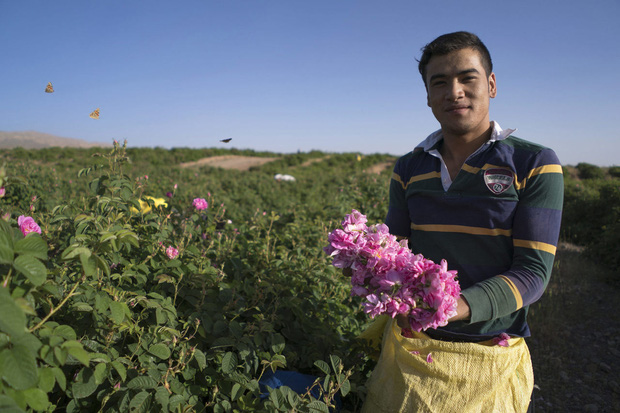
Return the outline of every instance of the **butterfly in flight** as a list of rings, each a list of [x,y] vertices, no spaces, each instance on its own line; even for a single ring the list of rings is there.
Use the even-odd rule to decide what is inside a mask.
[[[48,82],[47,87],[46,85],[45,92],[48,93],[53,93],[54,91],[53,87],[51,82]]]
[[[227,143],[229,142],[233,139],[231,138],[226,138],[228,139],[223,139],[219,141],[221,142]]]
[[[89,116],[94,119],[99,119],[100,112],[100,108],[98,108],[94,110]]]

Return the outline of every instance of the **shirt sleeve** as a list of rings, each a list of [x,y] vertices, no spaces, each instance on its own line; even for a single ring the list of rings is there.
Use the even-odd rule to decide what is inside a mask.
[[[390,183],[389,194],[389,204],[387,216],[385,222],[389,229],[391,234],[409,238],[411,231],[411,222],[408,209],[405,190],[405,185],[403,179],[404,176],[402,158],[395,165]]]
[[[474,285],[461,292],[470,305],[471,313],[470,323],[493,320],[510,314],[533,303],[541,297],[550,279],[559,236],[564,191],[562,168],[554,152],[549,149],[544,149],[538,155],[525,176],[515,181],[519,195],[519,202],[514,216],[512,233],[513,253],[513,260],[510,268],[503,273]]]

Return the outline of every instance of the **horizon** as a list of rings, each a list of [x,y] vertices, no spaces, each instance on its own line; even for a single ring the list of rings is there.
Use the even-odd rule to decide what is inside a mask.
[[[127,146],[128,149],[152,149],[173,150],[178,149],[201,150],[226,150],[243,152],[245,151],[286,156],[300,153],[305,154],[316,151],[325,154],[359,154],[363,156],[381,155],[386,156],[391,156],[396,159],[402,155],[394,154],[387,152],[377,152],[365,153],[353,151],[333,151],[318,149],[300,150],[292,152],[283,152],[268,150],[259,150],[252,148],[247,148],[231,146],[220,147],[212,146],[197,147],[179,146],[168,147],[156,146],[131,146],[128,141]],[[105,146],[82,147],[74,146],[65,146],[60,148],[91,149],[94,147],[108,147],[112,146],[112,141],[108,144],[101,142],[91,142],[75,138],[65,138],[67,139],[89,143],[105,145]],[[601,165],[593,164],[583,161],[573,163],[562,163],[562,167],[569,167],[574,168],[581,163],[590,164],[605,169],[619,166],[617,165]],[[58,146],[47,146],[38,148],[22,148],[26,150],[50,149]],[[40,133],[37,131],[0,131],[0,133],[8,133],[31,132]],[[0,147],[0,150],[9,150],[14,149],[17,147],[5,148]],[[66,139],[63,137],[52,135],[57,138]],[[249,156],[247,155],[238,155],[241,156]]]
[[[62,137],[100,143],[126,139],[132,147],[227,147],[220,140],[232,137],[231,144],[246,149],[279,153],[322,152],[403,155],[440,127],[426,104],[426,94],[416,66],[421,47],[442,33],[466,29],[479,35],[492,54],[499,95],[491,101],[490,116],[504,128],[516,128],[516,136],[554,149],[562,164],[573,165],[582,162],[600,166],[619,165],[620,141],[614,119],[620,107],[614,96],[620,85],[617,75],[620,71],[620,28],[614,21],[620,13],[620,2],[603,0],[593,5],[552,1],[491,4],[475,0],[465,9],[455,0],[434,4],[398,0],[388,3],[359,0],[300,2],[235,0],[227,2],[189,0],[178,6],[159,0],[143,4],[113,0],[100,5],[75,1],[52,3],[40,0],[26,3],[0,1],[0,54],[7,64],[0,66],[3,98],[0,102],[0,130],[24,132],[30,130]],[[100,119],[91,119],[88,115],[100,107]],[[44,93],[48,81],[53,84],[54,93]]]

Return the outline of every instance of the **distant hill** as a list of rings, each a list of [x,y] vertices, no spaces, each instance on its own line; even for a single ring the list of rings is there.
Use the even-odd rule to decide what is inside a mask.
[[[38,149],[52,147],[74,147],[78,148],[101,147],[106,147],[111,146],[111,143],[90,142],[78,139],[61,137],[35,131],[24,131],[8,132],[0,131],[0,149],[7,149],[19,147],[26,149]]]

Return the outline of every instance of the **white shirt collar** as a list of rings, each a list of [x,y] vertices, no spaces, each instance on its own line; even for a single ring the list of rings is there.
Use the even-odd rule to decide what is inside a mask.
[[[440,159],[441,163],[441,177],[443,189],[447,191],[452,183],[452,179],[450,178],[448,170],[442,157],[438,150],[432,148],[436,147],[437,143],[443,139],[443,135],[441,129],[436,131],[430,135],[415,148],[421,148],[427,153]],[[503,130],[497,122],[491,121],[493,129],[491,136],[483,145],[471,154],[468,158],[477,154],[486,145],[505,139],[517,129],[507,129]]]
[[[511,134],[517,130],[515,129],[502,129],[498,122],[492,120],[491,123],[493,128],[491,136],[489,140],[484,144],[489,144],[496,141],[500,141],[506,138]],[[443,134],[441,128],[428,136],[426,139],[416,146],[416,148],[422,148],[425,152],[429,152],[439,141],[443,139]]]

